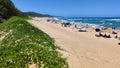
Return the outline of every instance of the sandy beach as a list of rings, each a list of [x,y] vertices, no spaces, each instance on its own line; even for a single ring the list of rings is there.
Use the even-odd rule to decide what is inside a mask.
[[[72,30],[71,28],[67,27],[61,27],[61,25],[59,24],[51,23],[46,21],[47,18],[34,18],[33,20],[29,20],[30,23],[41,30],[46,33],[51,37],[55,39],[55,44],[65,50],[61,51],[60,51],[63,55],[63,57],[67,58],[68,63],[70,68],[120,68],[120,46],[118,44],[119,40],[117,39],[112,38],[108,39],[109,38],[105,38],[99,37],[101,38],[95,37],[95,32],[93,31],[92,33],[91,31],[85,32],[77,32]]]

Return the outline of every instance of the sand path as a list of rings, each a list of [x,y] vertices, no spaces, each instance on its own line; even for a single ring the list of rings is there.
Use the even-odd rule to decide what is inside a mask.
[[[119,40],[113,39],[108,39],[102,38],[98,38],[94,36],[94,32],[76,32],[71,30],[73,29],[66,27],[68,28],[62,27],[58,24],[46,22],[46,19],[44,18],[38,18],[34,20],[32,20],[28,21],[33,25],[49,35],[50,36],[55,39],[55,43],[62,48],[66,50],[65,51],[61,51],[62,54],[63,52],[63,56],[66,57],[69,64],[70,68],[120,68],[120,46],[117,45],[118,41]]]

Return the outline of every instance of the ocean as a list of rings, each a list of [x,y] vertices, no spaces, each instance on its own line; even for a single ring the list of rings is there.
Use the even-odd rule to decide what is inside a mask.
[[[60,17],[57,19],[62,20],[67,22],[76,23],[87,24],[91,25],[100,26],[109,27],[107,28],[117,27],[115,28],[120,30],[120,17]]]

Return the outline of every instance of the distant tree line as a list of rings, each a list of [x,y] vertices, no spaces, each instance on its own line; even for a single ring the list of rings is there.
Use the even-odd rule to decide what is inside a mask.
[[[33,12],[22,12],[15,7],[11,0],[0,0],[0,23],[9,18],[13,16],[26,17],[30,16],[33,17],[53,17],[53,16],[45,14],[41,14]]]
[[[37,17],[54,17],[52,15],[44,14],[37,13],[35,12],[24,12],[22,13],[26,16]]]

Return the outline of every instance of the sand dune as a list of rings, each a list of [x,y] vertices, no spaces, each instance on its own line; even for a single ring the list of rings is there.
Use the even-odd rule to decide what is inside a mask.
[[[64,57],[66,57],[69,64],[70,68],[120,68],[120,46],[118,44],[119,40],[115,39],[113,39],[99,38],[95,37],[95,32],[78,32],[72,31],[72,29],[68,27],[67,28],[63,27],[62,28],[60,24],[51,23],[46,21],[46,18],[35,18],[37,19],[29,20],[29,21],[31,24],[43,31],[56,40],[55,41],[55,42],[57,46],[59,46],[65,50],[60,52],[62,53]]]

